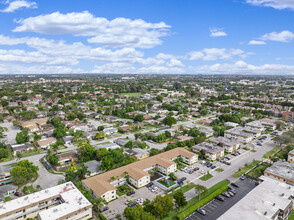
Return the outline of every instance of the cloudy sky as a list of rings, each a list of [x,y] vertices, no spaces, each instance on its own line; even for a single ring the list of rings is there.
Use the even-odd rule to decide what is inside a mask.
[[[30,1],[26,0],[0,0],[0,74],[37,73],[151,73],[179,74],[181,73],[198,74],[294,74],[294,0],[49,0]]]

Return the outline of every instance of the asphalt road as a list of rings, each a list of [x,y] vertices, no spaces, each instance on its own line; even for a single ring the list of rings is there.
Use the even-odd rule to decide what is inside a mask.
[[[245,179],[244,181],[240,180],[236,182],[240,187],[241,188],[237,188],[233,187],[236,191],[237,192],[235,196],[233,197],[228,198],[224,197],[226,199],[223,202],[216,199],[213,199],[213,200],[202,207],[206,212],[207,214],[204,216],[197,212],[197,211],[192,214],[185,219],[188,220],[213,220],[218,218],[234,205],[239,201],[255,187],[255,181],[254,181],[250,179]]]

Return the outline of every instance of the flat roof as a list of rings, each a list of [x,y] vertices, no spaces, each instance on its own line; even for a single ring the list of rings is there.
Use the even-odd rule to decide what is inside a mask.
[[[248,130],[246,128],[242,127],[237,127],[224,131],[225,133],[229,133],[234,135],[246,137],[250,137],[254,135],[251,133],[245,132],[245,130]]]
[[[235,139],[231,139],[221,136],[217,136],[219,137],[213,137],[209,139],[212,142],[217,144],[221,144],[226,146],[230,146],[234,145],[239,144],[239,140]]]
[[[259,177],[264,181],[261,183],[250,192],[221,216],[217,220],[233,220],[240,219],[245,220],[250,219],[259,220],[270,219],[280,209],[284,210],[288,206],[291,201],[290,197],[294,195],[294,187],[285,183],[276,180],[265,176]]]
[[[281,177],[288,180],[292,182],[294,182],[294,163],[290,163],[286,161],[277,161],[271,166],[266,169],[265,172],[266,173],[272,174],[276,176]]]
[[[44,201],[49,200],[53,198],[60,197],[62,202],[61,204],[50,208],[46,210],[40,210],[39,214],[42,219],[57,219],[79,210],[88,207],[92,207],[92,205],[84,196],[75,186],[72,182],[69,182],[59,185],[33,193],[29,195],[25,196],[0,204],[0,218],[10,213],[32,206],[33,204],[37,204]]]
[[[206,152],[211,153],[215,153],[225,150],[221,147],[210,143],[205,142],[201,142],[203,143],[200,143],[194,146],[191,147],[198,150],[204,150]]]

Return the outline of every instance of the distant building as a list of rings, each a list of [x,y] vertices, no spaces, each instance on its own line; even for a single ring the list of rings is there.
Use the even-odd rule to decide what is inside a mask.
[[[249,132],[242,127],[237,127],[225,131],[223,136],[229,139],[234,138],[232,139],[237,139],[241,142],[249,143],[254,137],[254,134]]]
[[[282,115],[282,120],[285,122],[294,122],[294,112],[283,112]]]
[[[50,138],[42,139],[37,142],[39,147],[43,148],[41,149],[46,149],[52,144],[56,143],[56,139],[53,137],[48,137]]]
[[[289,152],[288,155],[288,162],[293,163],[294,163],[294,150],[293,150]]]
[[[217,136],[219,137],[214,137],[209,139],[210,141],[211,142],[224,148],[226,152],[228,152],[230,153],[236,150],[240,147],[240,142],[236,139],[229,139],[225,137],[221,136]]]
[[[238,219],[251,220],[262,220],[266,219],[285,220],[289,217],[293,208],[294,191],[294,187],[276,180],[269,178],[265,176],[259,178],[263,181],[250,192],[228,210],[224,214],[217,219],[220,220],[234,220]]]
[[[204,142],[201,143],[194,146],[192,146],[192,151],[195,152],[199,152],[206,157],[207,155],[209,159],[213,161],[216,160],[216,159],[224,156],[224,148],[221,147],[210,143]]]
[[[84,220],[92,218],[92,205],[84,196],[75,186],[72,182],[62,184],[37,192],[0,204],[0,219],[2,220],[21,219],[36,218],[40,220],[68,219],[75,220]]]
[[[89,175],[86,176],[88,177],[94,176],[102,172],[100,168],[101,162],[101,161],[99,162],[95,160],[91,160],[93,161],[89,161],[85,163],[84,162],[84,166],[86,166],[88,171],[90,172]]]
[[[140,148],[134,148],[130,149],[126,148],[123,150],[128,154],[134,157],[139,160],[145,159],[145,158],[149,157],[149,153],[147,152],[148,151]]]
[[[33,144],[27,142],[27,143],[20,144],[16,144],[12,145],[11,146],[13,153],[14,157],[17,153],[23,153],[30,150],[33,150],[34,148]]]

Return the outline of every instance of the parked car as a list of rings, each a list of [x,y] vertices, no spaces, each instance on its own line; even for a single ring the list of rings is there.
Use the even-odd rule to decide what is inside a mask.
[[[228,157],[223,157],[227,160],[230,160],[230,158]]]
[[[245,180],[246,178],[245,174],[244,176],[243,174],[240,178],[241,180]]]
[[[125,195],[130,196],[136,193],[135,192],[135,191],[131,191],[129,192]]]
[[[135,201],[130,203],[126,206],[130,207],[133,207],[137,205],[137,203]]]
[[[199,169],[199,167],[197,167],[193,169],[195,170],[193,171],[198,171]]]
[[[198,211],[197,212],[204,216],[206,215],[206,211],[204,209],[200,208],[196,210]]]
[[[228,198],[232,196],[227,192],[223,192],[222,195]]]
[[[231,163],[227,161],[225,161],[224,164],[229,165],[231,165]]]
[[[205,166],[210,167],[214,164],[210,163],[209,163]]]
[[[183,177],[179,180],[184,181],[188,178],[184,177]]]
[[[18,192],[15,192],[14,195],[20,197],[22,196],[22,193]]]
[[[215,197],[216,199],[223,202],[224,201],[225,201],[224,197],[220,195],[219,195]]]
[[[216,167],[217,166],[213,165],[212,164],[211,169],[215,169]]]
[[[127,205],[133,201],[129,199],[127,199],[125,203],[125,205]]]
[[[195,171],[191,170],[187,172],[189,173],[190,174],[191,174]]]
[[[234,195],[235,195],[231,190],[227,192],[232,198]]]
[[[233,182],[232,184],[231,182],[231,185],[237,188],[239,188],[239,185]]]

